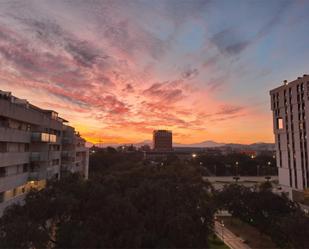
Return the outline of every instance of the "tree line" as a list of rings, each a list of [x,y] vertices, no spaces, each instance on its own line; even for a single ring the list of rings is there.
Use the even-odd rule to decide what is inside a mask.
[[[304,248],[308,245],[309,231],[309,221],[298,205],[292,202],[284,195],[273,194],[268,182],[259,187],[248,188],[235,184],[225,186],[222,191],[215,191],[210,184],[202,178],[203,172],[199,164],[187,164],[173,161],[163,166],[149,167],[143,164],[143,156],[141,152],[125,153],[110,149],[94,152],[90,158],[90,179],[86,181],[78,175],[72,174],[58,181],[54,180],[48,182],[46,188],[39,191],[33,190],[26,196],[24,204],[16,204],[8,208],[0,219],[0,248],[138,248],[209,248],[208,238],[213,232],[213,225],[215,213],[222,209],[228,210],[232,215],[256,227],[261,232],[269,235],[281,248]]]
[[[78,175],[72,175],[57,181],[49,182],[45,188],[39,191],[33,191],[28,194],[23,206],[17,204],[8,208],[0,220],[0,248],[181,248],[208,248],[208,236],[211,232],[215,208],[213,204],[210,184],[203,181],[197,169],[192,167],[188,168],[182,166],[163,168],[150,168],[137,165],[130,168],[125,164],[117,169],[109,169],[87,181],[82,180]]]

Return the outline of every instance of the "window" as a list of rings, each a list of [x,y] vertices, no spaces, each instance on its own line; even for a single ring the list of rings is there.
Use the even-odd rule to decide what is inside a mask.
[[[28,164],[23,164],[23,171],[24,173],[28,171]]]
[[[3,152],[7,152],[7,143],[5,142],[0,142],[0,153]]]
[[[277,118],[277,129],[283,129],[283,119],[281,118]]]
[[[44,142],[49,142],[49,134],[45,133],[41,133],[41,141]]]
[[[49,142],[56,142],[56,135],[54,135],[50,134],[49,137]]]
[[[6,175],[6,168],[5,167],[1,167],[0,170],[0,177],[5,177]]]

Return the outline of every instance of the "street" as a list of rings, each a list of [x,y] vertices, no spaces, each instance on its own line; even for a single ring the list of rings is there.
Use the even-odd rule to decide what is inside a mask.
[[[228,246],[232,249],[252,249],[248,245],[243,242],[241,238],[240,238],[235,235],[218,221],[215,221],[215,232],[218,237]]]

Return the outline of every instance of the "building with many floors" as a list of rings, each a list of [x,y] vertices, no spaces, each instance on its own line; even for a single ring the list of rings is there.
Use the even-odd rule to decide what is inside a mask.
[[[303,75],[303,77],[299,77],[295,80],[291,82],[284,81],[282,85],[270,91],[271,99],[271,109],[273,113],[273,127],[275,138],[276,156],[279,178],[279,183],[284,191],[288,193],[290,197],[294,200],[302,202],[308,198],[309,178],[308,145],[309,123],[309,75]]]
[[[29,103],[27,100],[16,98],[9,92],[0,91],[0,217],[5,208],[11,204],[22,200],[27,192],[32,188],[45,188],[46,180],[54,178],[59,179],[68,172],[78,172],[86,178],[88,177],[88,166],[89,154],[88,150],[85,146],[85,140],[77,133],[73,127],[66,125],[67,121],[59,117],[55,111],[42,109]]]
[[[163,152],[173,151],[172,140],[172,132],[167,130],[156,130],[154,131],[153,132],[153,149],[154,151]]]

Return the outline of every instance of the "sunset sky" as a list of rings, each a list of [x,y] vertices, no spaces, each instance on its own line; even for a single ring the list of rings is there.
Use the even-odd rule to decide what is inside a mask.
[[[174,141],[180,143],[194,143],[206,140],[241,143],[273,142],[269,90],[281,84],[283,80],[291,80],[309,72],[309,1],[261,0],[253,1],[219,0],[215,1],[201,0],[41,0],[0,0],[0,90],[11,91],[15,96],[28,99],[32,103],[46,109],[53,109],[80,131],[87,140],[94,143],[132,143],[151,139],[153,129],[171,129],[174,134]]]

